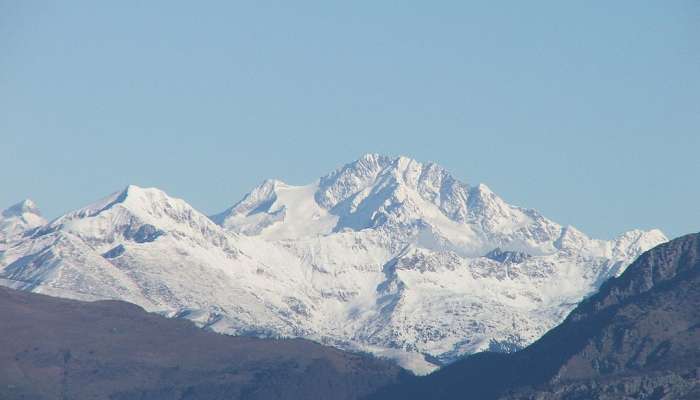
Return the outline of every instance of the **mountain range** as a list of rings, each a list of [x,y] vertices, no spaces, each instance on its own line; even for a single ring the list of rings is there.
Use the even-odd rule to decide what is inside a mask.
[[[304,186],[293,186],[273,179],[264,182],[227,210],[209,217],[159,189],[131,186],[47,223],[30,200],[4,210],[0,219],[0,284],[13,288],[80,300],[120,299],[168,317],[185,318],[206,329],[229,334],[272,338],[299,337],[349,350],[371,352],[422,375],[468,354],[485,351],[511,352],[529,345],[562,321],[579,302],[597,291],[604,282],[620,275],[639,254],[667,240],[659,230],[627,232],[610,241],[593,239],[571,226],[561,226],[532,209],[510,205],[482,184],[472,185],[461,182],[435,163],[424,164],[408,158],[368,154]]]
[[[528,348],[512,354],[482,353],[466,357],[426,377],[404,377],[404,381],[374,393],[371,399],[394,400],[472,399],[485,400],[690,400],[700,398],[700,234],[690,234],[658,246],[642,255],[619,277],[607,281],[598,293],[588,298],[572,311],[563,323],[550,331]]]
[[[621,276],[607,281],[596,294],[582,301],[563,322],[526,349],[510,354],[486,352],[468,356],[424,377],[407,374],[391,363],[364,355],[352,354],[299,339],[261,339],[223,335],[199,329],[187,321],[165,318],[120,301],[83,302],[0,288],[0,399],[173,399],[302,399],[393,400],[471,399],[486,400],[691,400],[700,397],[700,234],[691,234],[663,244],[641,255]]]

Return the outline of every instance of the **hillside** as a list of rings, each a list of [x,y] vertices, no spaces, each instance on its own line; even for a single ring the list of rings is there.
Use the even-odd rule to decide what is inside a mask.
[[[700,234],[692,234],[663,244],[645,253],[619,277],[606,283],[598,293],[580,304],[561,325],[553,329],[528,348],[513,354],[483,353],[468,357],[424,378],[412,378],[400,385],[383,391],[371,398],[380,399],[503,399],[516,400],[651,399],[697,399],[700,395]]]
[[[270,340],[227,336],[205,331],[186,321],[166,318],[145,312],[135,305],[116,301],[82,302],[0,288],[0,398],[44,400],[65,399],[123,400],[142,399],[259,399],[355,399],[395,380],[402,371],[392,364],[326,347],[303,340]]]

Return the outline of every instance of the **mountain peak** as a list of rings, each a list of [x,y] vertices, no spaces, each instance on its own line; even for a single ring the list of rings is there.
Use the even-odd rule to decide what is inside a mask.
[[[54,220],[51,224],[54,228],[63,224],[69,221],[97,216],[105,212],[113,210],[118,206],[121,208],[141,217],[149,216],[158,218],[176,211],[191,207],[182,200],[170,196],[162,190],[157,188],[145,188],[135,185],[128,185],[125,188],[84,207],[68,213]]]
[[[422,166],[423,164],[414,159],[404,155],[394,156],[390,156],[377,153],[367,153],[355,161],[344,165],[340,170],[346,169],[367,170],[375,171],[380,170],[390,169],[398,171],[404,171],[412,166]]]
[[[365,190],[369,190],[373,187],[382,186],[399,186],[404,185],[415,186],[421,178],[425,169],[435,168],[434,164],[425,166],[419,162],[404,156],[392,157],[374,153],[370,153],[353,162],[346,164],[332,172],[320,178],[319,185],[319,190],[316,196],[316,201],[325,208],[330,209],[353,196]],[[441,175],[447,175],[440,167]]]
[[[2,211],[2,216],[6,218],[13,217],[18,217],[24,214],[32,214],[40,216],[41,214],[38,208],[34,202],[30,199],[26,199],[13,205]]]
[[[152,241],[166,233],[171,233],[201,241],[211,239],[221,246],[226,242],[223,231],[206,216],[195,209],[182,199],[170,196],[165,192],[156,188],[145,188],[135,185],[129,185],[123,189],[87,206],[68,213],[56,219],[39,233],[43,235],[59,231],[83,238],[88,237],[93,238],[93,248],[99,248],[101,254],[117,249],[118,238],[129,240],[139,243]]]
[[[124,197],[125,198],[135,196],[162,195],[166,195],[165,192],[160,189],[154,187],[146,188],[132,184],[128,184],[126,188],[122,190],[120,197]]]
[[[346,164],[330,174],[328,175],[332,175],[338,172],[348,171],[352,171],[360,175],[366,175],[378,172],[391,165],[396,159],[389,156],[376,153],[368,153],[354,161]]]
[[[494,193],[487,185],[483,183],[478,183],[474,188],[474,190],[485,194],[492,194]]]
[[[313,189],[313,198],[304,208],[319,206],[321,210],[311,214],[312,219],[328,213],[338,218],[333,229],[337,231],[345,229],[357,230],[389,224],[410,225],[417,224],[422,226],[427,223],[442,232],[471,231],[483,231],[494,238],[502,233],[512,236],[509,231],[529,226],[524,234],[535,243],[550,241],[551,236],[558,235],[560,228],[532,210],[525,210],[509,205],[484,184],[471,186],[453,177],[447,170],[435,163],[423,163],[406,156],[390,156],[373,153],[368,153],[322,177],[315,184],[304,186]],[[255,226],[250,232],[258,233],[274,225],[292,224],[289,214],[295,207],[300,205],[299,196],[308,191],[300,186],[294,201],[288,202],[278,197],[280,184],[273,180],[267,181],[250,192],[238,204],[211,218],[217,223],[236,232],[247,231],[240,226]],[[327,223],[323,223],[324,229],[315,233],[326,234]],[[510,243],[512,238],[503,238]],[[229,217],[235,215],[236,222]]]
[[[143,188],[137,185],[129,184],[125,188],[82,208],[68,214],[68,216],[77,216],[81,217],[88,216],[93,216],[111,208],[118,204],[126,206],[131,205],[138,206],[140,202],[142,205],[149,202],[148,198],[168,198],[167,194],[161,190],[156,188]]]
[[[133,184],[128,184],[124,190],[123,189],[123,193],[132,193],[139,192],[144,190],[145,189],[141,187]]]
[[[146,188],[131,184],[119,192],[118,191],[111,205],[115,203],[120,203],[125,205],[142,206],[149,204],[166,202],[172,199],[167,193],[160,189],[153,187]]]
[[[243,199],[233,206],[222,213],[214,216],[212,218],[215,222],[220,223],[231,213],[248,213],[260,209],[266,205],[269,207],[277,199],[277,191],[281,188],[290,186],[280,180],[274,179],[267,179],[261,183],[261,184],[245,195]]]
[[[266,179],[259,187],[259,188],[263,188],[271,190],[275,190],[281,187],[285,187],[289,186],[289,185],[282,181],[277,179]]]
[[[20,237],[29,231],[40,226],[44,225],[48,222],[42,217],[40,212],[35,203],[31,199],[26,199],[4,210],[0,214],[0,250],[2,250],[2,243],[13,240]]]
[[[359,175],[366,175],[383,171],[389,169],[399,171],[404,171],[412,165],[421,167],[423,164],[414,159],[404,155],[394,156],[390,156],[377,153],[367,153],[356,160],[346,164],[326,176],[330,176],[340,172],[347,172],[351,171]]]
[[[366,153],[356,160],[345,165],[360,164],[364,163],[367,164],[379,164],[384,166],[388,165],[400,157],[396,157],[384,154],[376,153]]]

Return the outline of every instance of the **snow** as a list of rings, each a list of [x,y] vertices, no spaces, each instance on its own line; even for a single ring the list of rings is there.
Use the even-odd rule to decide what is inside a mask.
[[[331,233],[339,218],[317,204],[313,196],[318,190],[318,183],[302,186],[291,186],[279,181],[268,180],[252,192],[236,205],[227,211],[211,218],[225,228],[237,233],[252,234],[262,234],[265,238],[279,240],[313,236]]]
[[[0,251],[10,244],[20,239],[24,233],[46,224],[46,220],[42,216],[36,204],[31,199],[26,199],[4,210],[0,214]]]
[[[460,182],[436,164],[424,164],[408,158],[369,154],[305,186],[294,186],[268,179],[230,208],[210,218],[158,189],[131,186],[50,222],[23,224],[0,251],[0,284],[53,295],[83,299],[122,299],[170,317],[188,318],[200,326],[227,334],[279,337],[302,337],[346,349],[369,352],[392,359],[417,373],[427,373],[437,367],[431,360],[450,362],[464,354],[490,349],[514,349],[531,343],[561,321],[581,299],[593,293],[607,278],[618,275],[642,252],[666,240],[661,231],[630,231],[611,241],[591,239],[573,227],[563,227],[533,210],[510,205],[481,183],[473,186]],[[484,257],[495,250],[519,255],[515,257]]]

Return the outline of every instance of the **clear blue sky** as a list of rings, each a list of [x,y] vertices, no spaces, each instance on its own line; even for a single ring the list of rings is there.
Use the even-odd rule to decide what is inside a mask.
[[[208,213],[220,212],[265,178],[276,177],[293,184],[307,183],[366,152],[407,155],[422,161],[437,161],[467,183],[484,182],[512,204],[536,208],[560,223],[571,224],[592,235],[606,238],[633,227],[659,227],[671,236],[700,230],[700,1],[376,2],[294,2],[290,1],[210,2],[56,2],[0,0],[0,205],[9,205],[25,197],[32,197],[50,218],[131,184],[159,187]]]

